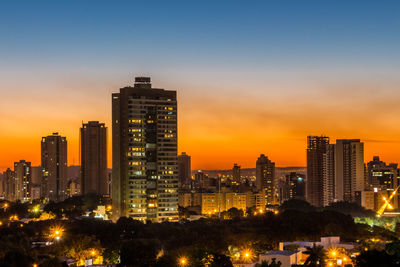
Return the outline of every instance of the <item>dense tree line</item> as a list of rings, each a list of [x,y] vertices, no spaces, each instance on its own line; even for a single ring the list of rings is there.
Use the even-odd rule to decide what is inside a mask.
[[[36,262],[43,266],[62,266],[60,260],[64,256],[85,259],[89,257],[91,252],[103,256],[104,263],[115,263],[120,259],[122,264],[129,266],[179,266],[178,259],[183,257],[194,266],[203,266],[206,261],[212,266],[232,266],[228,251],[230,247],[251,247],[255,255],[266,250],[277,249],[279,241],[312,240],[318,241],[321,236],[340,236],[342,240],[348,241],[365,240],[376,238],[383,240],[396,240],[397,234],[382,227],[356,223],[351,216],[329,209],[319,210],[304,202],[288,202],[281,206],[279,214],[268,212],[261,215],[243,217],[243,213],[231,210],[225,214],[230,220],[220,220],[216,218],[204,218],[197,221],[183,221],[175,223],[142,223],[129,218],[122,217],[116,223],[89,218],[72,217],[68,220],[58,219],[65,217],[66,212],[70,215],[75,214],[79,214],[92,204],[93,208],[102,199],[92,200],[85,203],[85,198],[74,198],[64,202],[48,204],[44,209],[57,215],[57,219],[42,221],[34,221],[24,224],[14,222],[7,226],[0,227],[0,266],[17,266],[16,261]],[[48,236],[49,228],[53,225],[58,225],[64,229],[62,238],[51,246],[31,249],[30,242]],[[390,250],[376,250],[380,253],[385,252],[380,257],[395,261],[398,253],[396,246]],[[374,248],[370,248],[370,252],[361,254],[359,260],[360,264],[373,254]]]

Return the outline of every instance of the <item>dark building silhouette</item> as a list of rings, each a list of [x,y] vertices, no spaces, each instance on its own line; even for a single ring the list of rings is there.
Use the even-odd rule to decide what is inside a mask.
[[[374,156],[372,161],[367,163],[367,179],[370,189],[376,188],[383,189],[395,189],[398,184],[396,172],[398,168],[398,165],[394,163],[387,164],[380,160],[379,156]]]
[[[265,190],[266,198],[266,204],[277,204],[278,198],[277,182],[275,178],[275,163],[271,161],[262,153],[258,159],[257,158],[256,165],[256,182],[257,190],[260,191]]]
[[[292,199],[296,199],[305,200],[305,175],[295,172],[289,172],[291,173],[285,175],[281,180],[280,178],[278,182],[279,198],[279,202],[282,203],[287,200]]]
[[[168,220],[176,221],[178,217],[178,191],[177,136],[177,106],[176,91],[152,88],[149,77],[136,77],[134,87],[127,87],[121,88],[119,93],[112,94],[112,130],[113,152],[112,194],[114,219],[124,216],[143,221],[148,220],[156,222]]]
[[[57,132],[52,135],[42,138],[41,145],[41,167],[43,168],[42,189],[41,191],[42,197],[48,198],[49,200],[56,201],[60,201],[64,200],[66,195],[67,173],[67,142],[66,137],[62,137]]]
[[[191,157],[184,152],[182,152],[182,154],[178,156],[178,168],[179,180],[180,186],[187,185],[189,185],[191,181]]]
[[[88,123],[84,123],[80,129],[81,151],[81,179],[80,186],[81,194],[95,193],[101,195],[105,195],[109,194],[108,187],[107,162],[107,129],[104,123],[100,123],[97,121],[89,121]]]
[[[324,196],[323,187],[324,163],[324,155],[326,152],[327,146],[329,143],[329,137],[323,136],[307,136],[307,178],[306,187],[307,201],[311,204],[318,207],[323,206],[323,194]]]
[[[232,175],[233,181],[239,184],[240,184],[241,180],[241,166],[235,163],[232,170]]]
[[[14,201],[16,200],[15,195],[15,172],[13,171],[9,168],[6,168],[8,169],[4,172],[3,173],[3,188],[5,200],[6,199],[10,201]]]
[[[305,200],[305,176],[301,174],[294,172],[289,173],[291,174],[286,175],[286,181],[289,186],[289,198],[293,198],[298,199]]]

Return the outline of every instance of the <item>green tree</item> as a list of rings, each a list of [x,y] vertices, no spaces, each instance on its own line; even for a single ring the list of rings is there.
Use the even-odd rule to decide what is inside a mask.
[[[325,263],[326,253],[323,247],[318,245],[318,246],[314,243],[313,247],[308,247],[306,252],[304,253],[309,255],[304,264],[304,265],[311,266],[315,267],[318,266],[322,267],[325,266],[324,261]]]
[[[161,244],[158,240],[152,239],[138,239],[134,240],[126,241],[122,244],[120,255],[121,261],[122,266],[151,266],[156,263],[156,259],[158,254],[161,249]]]
[[[101,256],[104,250],[99,242],[94,236],[78,235],[71,239],[66,242],[64,246],[64,252],[66,256],[73,258],[78,261],[81,261],[93,258],[97,256]]]
[[[279,211],[282,212],[288,210],[295,210],[305,212],[314,212],[316,211],[316,207],[312,206],[309,202],[303,200],[295,199],[291,199],[286,201],[279,207]]]
[[[378,267],[399,266],[396,262],[396,257],[392,255],[387,254],[383,249],[383,251],[373,250],[363,251],[360,255],[357,256],[356,261],[356,266],[361,267],[372,267],[370,266]]]
[[[243,215],[243,210],[240,210],[234,207],[232,208],[230,208],[227,212],[229,218],[232,219],[238,219],[242,217],[243,217],[244,213]]]
[[[280,267],[282,263],[280,261],[276,262],[276,258],[272,258],[270,263],[267,261],[263,260],[260,265],[259,263],[257,266],[258,267]]]

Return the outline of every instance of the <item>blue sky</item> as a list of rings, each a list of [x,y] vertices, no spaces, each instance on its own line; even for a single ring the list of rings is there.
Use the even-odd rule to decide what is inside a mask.
[[[0,5],[0,32],[3,37],[0,46],[0,56],[12,65],[22,62],[41,64],[45,67],[56,62],[63,66],[69,67],[76,65],[86,66],[92,64],[102,66],[108,63],[118,67],[129,66],[133,60],[144,64],[145,68],[152,69],[165,66],[165,61],[196,67],[210,66],[234,68],[230,65],[241,64],[245,67],[268,67],[289,69],[302,67],[317,68],[342,67],[343,63],[351,67],[374,68],[366,65],[372,63],[387,68],[398,67],[392,57],[398,58],[399,34],[395,34],[400,25],[400,4],[395,1],[25,1],[3,1]]]

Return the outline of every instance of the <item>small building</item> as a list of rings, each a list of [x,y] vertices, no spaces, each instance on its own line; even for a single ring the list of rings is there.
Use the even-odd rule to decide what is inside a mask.
[[[312,247],[314,244],[318,246],[322,246],[325,248],[323,249],[328,249],[332,247],[341,247],[347,250],[349,250],[353,249],[355,245],[352,243],[342,243],[339,236],[333,236],[329,237],[321,237],[321,241],[320,242],[308,241],[302,241],[286,242],[282,242],[278,245],[282,250],[283,248],[284,247],[288,245],[298,245],[300,249],[301,248]]]
[[[264,261],[268,261],[266,262],[271,263],[275,258],[276,263],[281,262],[281,267],[290,267],[294,264],[300,264],[301,262],[302,256],[302,252],[300,251],[279,250],[274,250],[276,251],[268,251],[267,253],[259,255],[259,260],[260,264]]]

